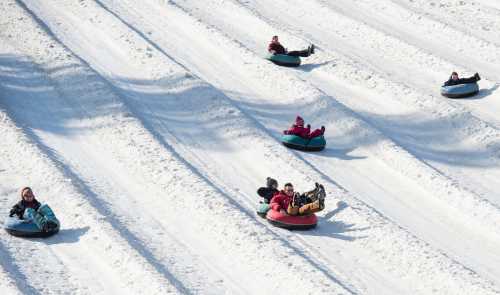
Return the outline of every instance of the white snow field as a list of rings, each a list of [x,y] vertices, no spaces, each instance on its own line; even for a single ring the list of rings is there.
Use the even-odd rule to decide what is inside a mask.
[[[51,205],[63,225],[57,235],[44,239],[17,238],[0,231],[0,294],[489,294],[500,294],[500,1],[416,0],[273,0],[1,0],[0,7],[0,221],[19,198],[20,187],[30,185],[38,199]],[[290,231],[276,228],[254,213],[259,201],[257,190],[269,175],[281,183],[292,182],[299,191],[311,190],[317,181],[327,189],[326,209],[318,213],[318,227],[309,231]],[[280,133],[292,123],[298,114],[314,127],[326,126],[327,149],[312,154],[288,149],[280,144]],[[317,51],[297,68],[281,68],[263,59],[269,39],[277,34],[288,49],[302,49],[314,42]],[[469,99],[451,100],[440,96],[440,86],[454,69],[464,76],[481,73],[480,94]]]

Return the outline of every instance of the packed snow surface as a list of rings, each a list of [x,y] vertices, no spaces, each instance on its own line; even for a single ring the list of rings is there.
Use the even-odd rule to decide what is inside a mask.
[[[46,239],[22,239],[0,232],[0,294],[500,294],[500,47],[500,1],[490,0],[463,1],[385,0],[272,0],[1,0],[0,11],[0,216],[6,216],[23,186],[30,185],[40,201],[51,205],[63,225],[59,234]],[[289,231],[275,228],[256,215],[257,190],[269,175],[281,183],[292,182],[298,191],[311,190],[317,181],[327,190],[326,209],[318,214],[318,228],[308,231]],[[314,127],[326,126],[327,148],[320,153],[306,153],[290,150],[280,144],[280,135],[299,114]],[[316,44],[316,54],[302,60],[301,68],[281,68],[263,59],[269,39],[276,34],[290,51]],[[453,100],[440,97],[440,86],[453,70],[465,76],[480,72],[480,94],[469,99]]]

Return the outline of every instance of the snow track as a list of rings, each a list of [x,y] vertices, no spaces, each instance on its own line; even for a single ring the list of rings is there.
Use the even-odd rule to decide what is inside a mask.
[[[154,23],[156,24],[149,27],[143,27],[142,26],[143,30],[147,30],[155,25],[166,29],[168,27],[166,23]],[[182,30],[180,34],[188,36],[191,35],[199,35],[197,34],[196,34],[192,31],[184,32]],[[235,167],[235,171],[246,171],[246,168],[239,167]],[[172,19],[172,15],[163,15],[165,16],[161,19]],[[248,179],[248,175],[242,176],[244,175],[235,178],[238,179]],[[195,64],[197,65],[192,67],[198,69],[203,67],[203,65],[201,64]],[[180,50],[176,50],[172,48],[169,48],[169,52],[180,52]],[[172,32],[168,35],[170,39],[174,38],[176,38],[172,36],[175,35],[172,30]],[[495,250],[491,249],[487,251],[493,254],[492,258],[495,257],[494,254]],[[179,23],[186,24],[187,22],[183,20],[179,20],[179,21],[173,23]],[[126,11],[135,11],[129,7],[127,7]],[[119,14],[126,15],[126,14],[123,9]],[[177,43],[182,41],[179,39],[172,43],[179,44]],[[206,124],[206,122],[204,122],[200,124],[194,124],[196,125],[200,125],[201,126]],[[223,161],[219,160],[218,162],[226,163],[229,161]],[[206,169],[209,170],[219,170],[215,168],[210,168],[212,169]],[[190,40],[193,41],[191,44],[196,44],[194,40]],[[244,81],[249,81],[249,79],[245,79]],[[152,18],[148,18],[149,21]],[[213,37],[212,40],[216,40]],[[238,79],[241,81],[244,79]],[[259,81],[263,83],[265,82],[263,81]],[[180,47],[183,48],[182,44]],[[182,58],[177,59],[181,60]],[[195,46],[193,47],[197,47],[199,46]],[[203,74],[199,75],[203,76]],[[222,169],[224,168],[220,168],[218,169]],[[254,184],[254,188],[256,184]],[[220,13],[220,10],[216,10],[219,11]],[[218,78],[213,78],[216,79]],[[178,135],[181,136],[183,135]],[[197,153],[192,153],[195,154]]]
[[[3,21],[0,26],[0,128],[4,144],[0,145],[0,212],[3,216],[18,197],[18,188],[29,183],[42,200],[52,205],[64,225],[60,234],[45,240],[23,240],[0,233],[0,288],[14,294],[141,294],[181,293],[186,294],[500,294],[500,199],[498,194],[500,122],[497,115],[499,42],[488,30],[464,27],[454,14],[440,8],[430,13],[424,1],[381,1],[376,3],[365,1],[225,1],[208,0],[148,1],[8,1],[1,3]],[[253,213],[257,198],[255,191],[268,175],[283,183],[291,180],[299,191],[308,190],[315,181],[323,183],[328,191],[327,210],[319,214],[319,228],[308,232],[290,232],[272,227]],[[280,133],[299,112],[314,126],[326,125],[328,147],[323,153],[311,154],[289,151],[278,143]],[[484,72],[482,100],[451,102],[438,97],[436,86],[451,69]],[[292,48],[318,43],[317,54],[305,60],[300,69],[279,68],[260,58],[268,38],[276,33]],[[455,8],[463,14],[477,7],[477,25],[495,29],[497,10],[485,1]],[[414,69],[418,79],[405,81],[407,69]],[[440,47],[442,40],[457,46]]]

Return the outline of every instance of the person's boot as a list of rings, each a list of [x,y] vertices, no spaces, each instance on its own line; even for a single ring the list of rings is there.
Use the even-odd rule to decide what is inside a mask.
[[[314,54],[315,52],[315,48],[314,44],[311,44],[310,49],[310,54]]]
[[[474,76],[476,79],[476,81],[482,80],[481,79],[478,73],[475,73]]]
[[[55,231],[53,230],[57,229],[58,225],[57,223],[50,221],[48,221],[47,224],[48,231]]]
[[[325,199],[324,197],[320,197],[318,200],[319,202],[319,206],[320,210],[323,210],[325,208],[325,204],[324,203]]]
[[[295,193],[292,200],[293,207],[300,207],[300,195],[297,193]]]
[[[321,130],[322,134],[323,135],[325,131],[325,127],[323,126],[321,126]]]

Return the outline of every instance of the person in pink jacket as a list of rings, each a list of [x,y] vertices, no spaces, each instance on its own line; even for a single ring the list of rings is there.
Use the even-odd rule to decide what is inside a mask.
[[[301,137],[305,139],[310,139],[319,136],[323,135],[325,131],[325,127],[323,126],[322,125],[321,129],[317,129],[312,132],[310,132],[310,127],[309,123],[305,128],[304,125],[304,119],[299,116],[297,116],[295,122],[289,129],[284,131],[284,134],[289,135],[296,135]]]

